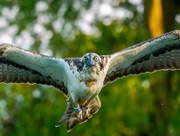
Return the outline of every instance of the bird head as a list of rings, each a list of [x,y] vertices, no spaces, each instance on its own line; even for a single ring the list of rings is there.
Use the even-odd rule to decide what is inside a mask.
[[[98,66],[101,62],[101,58],[99,57],[100,56],[95,53],[88,53],[86,54],[82,57],[82,62],[84,65],[85,66],[91,67],[96,66]]]
[[[83,56],[81,61],[83,65],[82,70],[81,76],[81,80],[85,81],[86,85],[89,87],[93,86],[96,82],[97,81],[99,81],[104,74],[103,73],[103,66],[102,61],[100,56],[95,53],[88,53]]]

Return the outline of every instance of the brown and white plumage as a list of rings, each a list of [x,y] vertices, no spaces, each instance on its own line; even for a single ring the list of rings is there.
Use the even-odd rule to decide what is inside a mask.
[[[180,69],[180,30],[176,30],[165,34],[153,39],[137,44],[119,52],[110,55],[109,62],[109,69],[106,76],[104,83],[105,85],[107,82],[111,82],[123,76],[125,76],[143,73],[150,72],[154,72],[160,70],[171,70]]]
[[[11,83],[21,83],[40,84],[51,85],[59,89],[68,99],[68,105],[65,112],[63,116],[59,122],[56,126],[60,126],[63,122],[67,120],[67,128],[69,132],[77,123],[82,123],[86,121],[90,118],[98,111],[101,106],[101,103],[98,96],[101,90],[108,82],[112,82],[123,76],[125,76],[161,70],[173,70],[180,69],[180,30],[176,30],[165,34],[158,37],[130,47],[126,49],[116,53],[109,55],[102,55],[100,56],[94,53],[89,53],[85,54],[82,58],[75,58],[59,59],[43,55],[36,54],[20,48],[7,44],[2,44],[0,47],[0,82]]]

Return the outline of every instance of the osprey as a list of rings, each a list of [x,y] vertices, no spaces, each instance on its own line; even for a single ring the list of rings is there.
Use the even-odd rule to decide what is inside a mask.
[[[177,30],[170,32],[153,39],[140,43],[118,52],[110,55],[100,55],[100,56],[95,53],[86,53],[83,57],[75,58],[64,58],[66,59],[59,58],[55,58],[43,55],[36,54],[20,48],[5,43],[5,44],[0,45],[0,82],[9,83],[23,83],[51,85],[55,87],[61,91],[67,98],[67,107],[64,114],[56,126],[60,126],[63,122],[67,121],[67,130],[69,131],[78,123],[82,123],[86,121],[94,115],[98,111],[101,106],[101,103],[98,95],[103,87],[109,82],[112,82],[121,77],[131,75],[162,70],[173,70],[180,69],[180,30]]]

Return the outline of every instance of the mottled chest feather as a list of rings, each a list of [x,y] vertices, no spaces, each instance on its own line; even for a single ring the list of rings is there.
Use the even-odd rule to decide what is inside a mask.
[[[91,87],[95,86],[99,85],[99,82],[103,81],[105,76],[104,66],[105,66],[104,60],[100,60],[102,59],[97,55],[93,53],[88,53],[81,58],[73,59],[75,58],[69,59],[64,60],[69,64],[69,69],[73,75],[77,78],[79,82],[84,82],[88,88],[93,88]]]
[[[90,67],[82,67],[84,68],[80,71],[80,75],[79,78],[82,83],[82,81],[85,82],[86,86],[88,86],[90,88],[94,85],[98,83],[96,82],[99,82],[102,77],[104,73],[103,69],[100,68],[100,66],[94,66]]]

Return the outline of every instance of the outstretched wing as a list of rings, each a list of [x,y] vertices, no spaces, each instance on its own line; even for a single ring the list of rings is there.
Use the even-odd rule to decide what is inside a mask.
[[[32,83],[40,84],[51,85],[59,89],[66,95],[67,95],[68,91],[65,85],[68,79],[67,72],[66,72],[68,65],[63,59],[57,59],[50,57],[33,53],[23,49],[7,44],[4,44],[0,45],[0,82],[11,83],[27,83],[34,84]]]
[[[130,75],[156,71],[161,70],[171,70],[180,69],[180,30],[177,30],[170,32],[153,39],[137,44],[126,49],[108,56],[107,55],[108,63],[108,69],[106,77],[104,81],[104,85],[108,84],[107,83],[107,82],[111,82],[123,76],[127,76]]]

